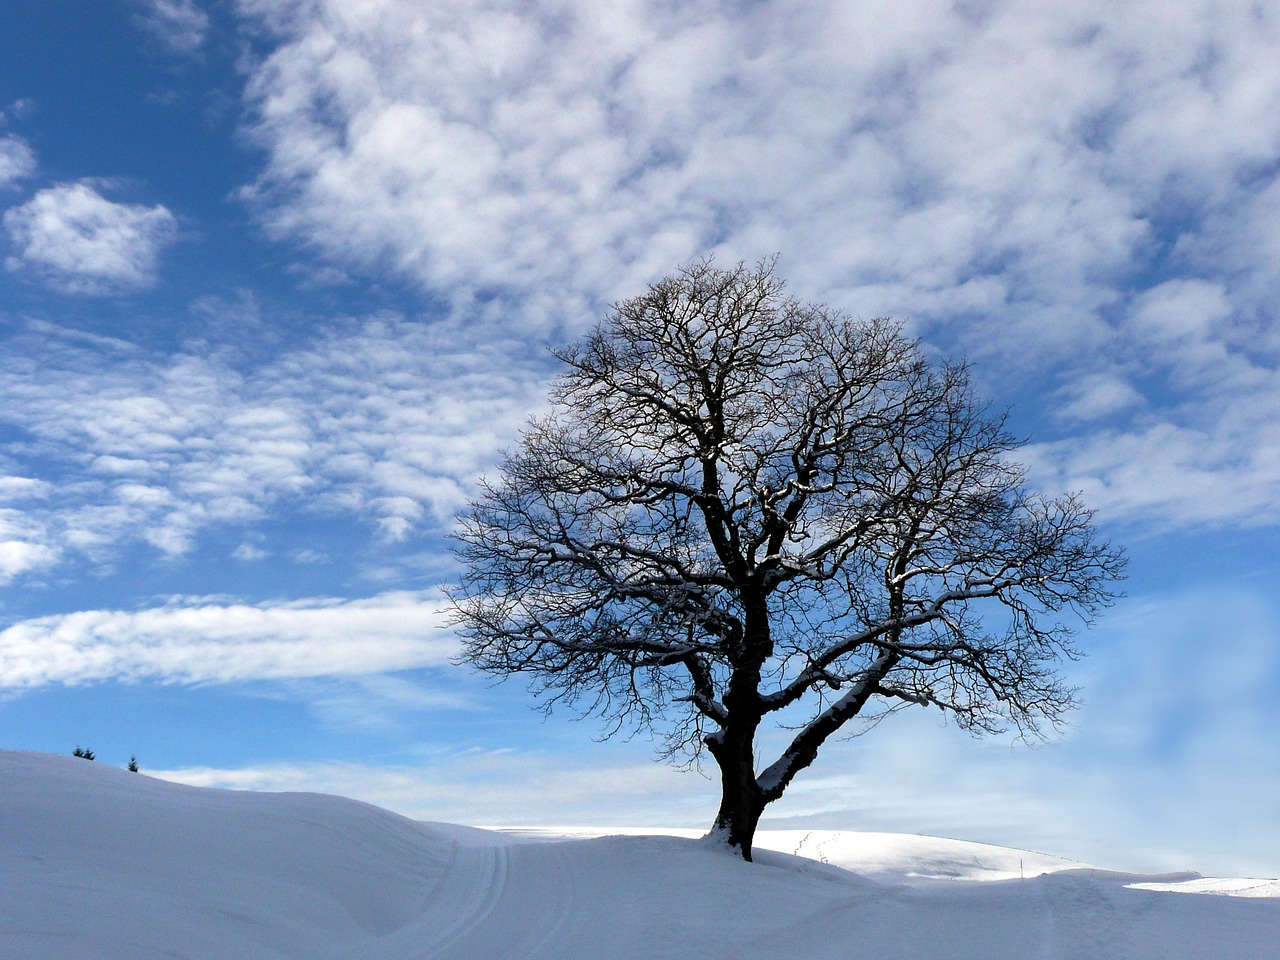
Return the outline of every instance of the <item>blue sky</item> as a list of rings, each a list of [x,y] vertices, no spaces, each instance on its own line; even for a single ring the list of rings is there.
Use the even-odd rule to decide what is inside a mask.
[[[1031,847],[1110,865],[1274,874],[1280,871],[1280,581],[1276,529],[1280,513],[1280,16],[1248,2],[826,2],[722,3],[345,0],[50,0],[13,7],[0,47],[0,743],[62,753],[78,744],[187,783],[345,792],[422,817],[480,823],[705,824],[716,808],[712,782],[656,764],[646,741],[596,743],[593,724],[537,715],[519,681],[497,687],[454,665],[438,587],[454,574],[445,537],[455,510],[541,402],[554,367],[546,348],[580,336],[612,303],[703,252],[730,262],[778,253],[794,294],[864,316],[901,315],[934,352],[972,357],[981,389],[1032,440],[1022,452],[1038,487],[1080,490],[1132,559],[1128,596],[1082,642],[1090,657],[1067,667],[1086,704],[1048,745],[970,739],[925,711],[900,714],[863,739],[833,746],[770,814],[787,824],[937,833]]]

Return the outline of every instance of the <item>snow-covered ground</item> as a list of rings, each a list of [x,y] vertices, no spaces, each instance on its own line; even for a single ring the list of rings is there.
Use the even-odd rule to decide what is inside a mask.
[[[0,957],[11,960],[350,958],[354,960],[572,958],[726,958],[931,958],[1088,958],[1092,960],[1280,958],[1280,885],[1273,881],[1138,876],[1104,871],[1041,854],[927,837],[816,831],[763,832],[754,865],[690,836],[543,828],[501,832],[412,821],[356,801],[310,794],[264,794],[191,788],[68,757],[0,751]]]

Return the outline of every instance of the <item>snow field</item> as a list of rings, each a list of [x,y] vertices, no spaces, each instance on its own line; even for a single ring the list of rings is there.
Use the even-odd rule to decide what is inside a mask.
[[[608,960],[829,958],[1115,960],[1280,957],[1280,885],[1274,881],[1208,880],[1109,873],[1040,854],[935,838],[825,831],[773,831],[762,835],[756,864],[742,863],[722,848],[687,836],[589,836],[599,831],[534,828],[506,833],[412,821],[356,801],[310,794],[262,794],[189,788],[69,757],[0,751],[0,956],[7,960],[267,960],[297,958],[368,960],[534,960]],[[1174,895],[1173,890],[1236,895]]]

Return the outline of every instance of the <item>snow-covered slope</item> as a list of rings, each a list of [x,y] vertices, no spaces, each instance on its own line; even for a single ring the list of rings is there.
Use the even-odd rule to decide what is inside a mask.
[[[1087,864],[1052,856],[993,845],[933,837],[884,833],[822,830],[763,830],[756,832],[754,849],[792,854],[834,865],[867,877],[897,881],[927,879],[1002,880],[1028,878],[1058,871],[1089,868]],[[657,830],[650,828],[591,828],[554,826],[542,827],[494,828],[516,837],[545,840],[594,838],[611,835],[666,835],[698,839],[706,830]]]
[[[257,794],[188,788],[72,758],[0,751],[0,956],[8,960],[94,960],[326,958],[401,960],[424,958],[638,958],[954,958],[1268,958],[1280,956],[1280,900],[1255,884],[1251,897],[1178,896],[1165,889],[1133,889],[1136,881],[1177,886],[1175,879],[1109,874],[1014,850],[919,837],[786,831],[763,835],[757,864],[743,864],[715,846],[679,836],[617,836],[566,840],[417,823],[355,801],[308,794]],[[1006,878],[1020,862],[1027,879],[964,883],[930,877]],[[819,860],[772,852],[766,848],[799,849]]]

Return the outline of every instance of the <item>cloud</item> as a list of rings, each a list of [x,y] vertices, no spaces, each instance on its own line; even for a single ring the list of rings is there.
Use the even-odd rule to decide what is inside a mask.
[[[50,541],[50,532],[43,521],[29,512],[30,506],[46,499],[54,489],[53,485],[41,480],[20,476],[6,476],[0,473],[0,584],[7,584],[21,575],[38,572],[55,564],[59,558],[59,551]]]
[[[240,768],[196,767],[146,771],[149,775],[195,786],[237,789],[334,793],[373,803],[416,819],[477,825],[581,824],[586,825],[643,825],[708,827],[715,811],[711,786],[707,779],[597,744],[591,764],[577,763],[550,754],[509,749],[460,749],[435,751],[419,762],[385,766],[343,762],[283,763]]]
[[[13,135],[0,136],[0,190],[34,173],[36,165],[34,153],[23,138]]]
[[[1030,465],[1032,480],[1043,489],[1079,491],[1106,519],[1168,530],[1175,527],[1214,526],[1258,527],[1280,524],[1280,434],[1275,417],[1280,415],[1280,404],[1260,391],[1244,399],[1242,409],[1213,411],[1207,418],[1188,415],[1186,424],[1151,418],[1127,430],[1107,429],[1085,436],[1032,446],[1021,451],[1022,459]],[[1275,378],[1273,389],[1280,390],[1280,378]]]
[[[19,621],[0,632],[0,687],[21,688],[111,680],[152,680],[177,683],[224,683],[244,680],[355,676],[444,664],[456,651],[456,643],[445,629],[440,597],[420,593],[391,592],[363,600],[306,599],[301,601],[249,604],[179,598],[163,606],[136,611],[90,610]]]
[[[337,322],[272,358],[203,345],[155,356],[130,345],[37,322],[0,359],[0,418],[22,429],[32,460],[8,468],[57,487],[57,495],[22,507],[55,556],[106,560],[122,543],[142,539],[167,556],[181,556],[213,525],[249,525],[288,509],[360,517],[390,546],[440,528],[542,397],[547,367],[534,344],[568,337],[600,316],[605,300],[639,291],[645,282],[700,249],[748,258],[780,248],[795,291],[863,314],[913,313],[918,330],[985,358],[988,382],[1016,369],[1039,396],[1060,398],[1057,423],[1077,432],[1025,450],[1041,485],[1085,490],[1105,516],[1157,524],[1274,522],[1280,497],[1280,438],[1276,437],[1280,344],[1263,308],[1280,289],[1280,257],[1265,212],[1280,208],[1272,161],[1280,151],[1280,80],[1268,66],[1278,31],[1266,14],[1229,2],[1211,19],[1197,1],[1131,9],[1081,3],[1051,11],[1013,0],[971,10],[926,0],[880,8],[836,3],[727,6],[560,2],[516,9],[486,0],[244,3],[239,6],[276,45],[249,70],[253,131],[268,160],[251,193],[271,231],[306,244],[345,270],[392,270],[452,304],[451,319],[427,325],[392,317]],[[85,183],[51,188],[5,216],[11,233],[68,196],[144,218],[133,243],[99,243],[71,230],[66,243],[18,244],[17,266],[64,288],[100,292],[150,280],[174,221],[165,209],[112,204]],[[199,310],[243,325],[259,323],[257,303],[205,300]],[[293,546],[252,541],[253,548],[285,556]]]
[[[132,0],[136,19],[143,27],[172,52],[179,55],[192,55],[202,47],[209,27],[209,17],[194,0]]]
[[[1047,349],[1076,349],[1081,334],[1102,345],[1110,338],[1101,312],[1119,297],[1117,286],[1149,257],[1169,192],[1220,209],[1264,188],[1265,181],[1222,189],[1276,159],[1280,82],[1266,66],[1276,49],[1277,25],[1252,4],[1060,5],[1047,15],[1037,2],[988,3],[981,15],[935,0],[881,6],[841,3],[752,5],[562,2],[517,9],[487,0],[436,3],[242,0],[241,10],[266,26],[280,43],[250,77],[255,134],[270,156],[256,192],[268,225],[341,261],[397,271],[434,291],[508,290],[611,297],[709,247],[750,258],[783,248],[798,286],[856,308],[947,318],[981,311]]]
[[[1100,372],[1083,375],[1059,391],[1067,401],[1064,405],[1051,411],[1055,416],[1071,421],[1085,422],[1102,420],[1144,405],[1146,401],[1136,386],[1116,372]]]
[[[58,550],[49,543],[48,531],[43,524],[20,511],[9,508],[0,508],[0,584],[7,584],[20,575],[40,570],[50,566],[58,560]],[[3,482],[20,478],[0,478],[0,489],[3,489]]]
[[[1055,476],[1110,491],[1117,510],[1162,522],[1252,522],[1256,505],[1280,484],[1280,462],[1248,441],[1267,421],[1238,410],[1272,405],[1280,346],[1272,311],[1280,286],[1280,178],[1280,16],[1247,0],[1057,4],[1012,0],[972,5],[943,2],[718,4],[569,0],[513,7],[495,0],[446,0],[440,3],[241,0],[239,9],[276,44],[249,72],[250,134],[266,152],[265,168],[247,192],[272,235],[296,241],[343,270],[396,273],[475,318],[521,335],[572,334],[598,318],[604,306],[701,251],[749,260],[781,249],[794,292],[866,316],[899,314],[940,345],[977,357],[1004,390],[1014,369],[1036,396],[1062,396],[1061,423],[1095,431],[1079,441],[1040,450]],[[1129,442],[1152,458],[1157,475],[1184,470],[1233,485],[1232,470],[1243,469],[1241,507],[1153,492],[1113,456]]]
[[[14,502],[47,497],[53,486],[47,482],[26,477],[12,476],[0,476],[0,503]]]
[[[173,354],[152,354],[123,342],[88,339],[50,324],[34,324],[10,340],[0,360],[0,418],[26,438],[7,452],[22,462],[24,475],[0,491],[41,493],[20,506],[59,554],[108,564],[125,543],[144,541],[165,556],[180,556],[191,549],[203,531],[215,525],[253,525],[267,516],[334,515],[362,519],[385,540],[406,540],[447,526],[478,475],[491,465],[544,395],[543,356],[522,344],[444,323],[430,325],[386,316],[334,324],[293,348],[266,360],[248,361],[229,348],[203,343]],[[245,560],[288,549],[254,538],[235,556]],[[298,562],[319,561],[320,553],[309,547]]]
[[[16,254],[5,261],[10,271],[30,273],[54,289],[70,294],[105,295],[144,288],[153,285],[160,251],[173,240],[177,220],[164,206],[147,206],[114,202],[103,197],[91,182],[83,181],[71,184],[60,184],[40,191],[24,204],[6,212],[2,220]]]
[[[237,560],[245,562],[251,562],[258,561],[270,556],[270,553],[248,542],[240,544],[232,553],[232,557]]]
[[[1280,373],[1263,343],[1251,350],[1236,343],[1250,334],[1237,324],[1223,286],[1194,280],[1168,281],[1135,298],[1130,329],[1148,346],[1149,358],[1134,357],[1123,370],[1082,377],[1063,391],[1069,400],[1059,411],[1063,417],[1098,420],[1091,431],[1033,445],[1021,451],[1038,486],[1085,492],[1087,501],[1112,519],[1164,528],[1203,525],[1259,526],[1280,523]]]
[[[453,687],[462,673],[451,667],[446,671],[433,671],[425,677],[415,678],[379,674],[350,677],[292,681],[284,686],[282,695],[294,700],[306,702],[323,728],[343,736],[356,732],[375,734],[397,734],[421,740],[424,723],[445,716],[456,718],[459,710],[475,714],[489,712],[489,705],[483,696],[476,697],[473,691]]]

